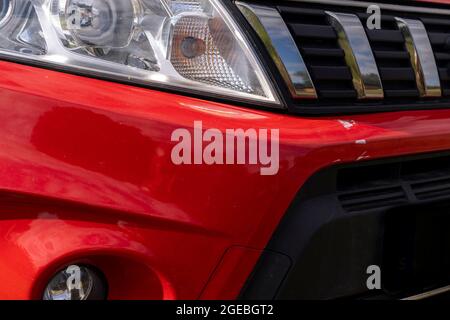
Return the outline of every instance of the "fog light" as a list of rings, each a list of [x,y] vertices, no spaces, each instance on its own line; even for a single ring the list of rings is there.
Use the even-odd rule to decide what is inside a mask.
[[[97,272],[87,267],[72,265],[57,273],[49,282],[45,290],[43,298],[45,300],[99,300],[106,299],[106,287],[104,282],[100,277]]]

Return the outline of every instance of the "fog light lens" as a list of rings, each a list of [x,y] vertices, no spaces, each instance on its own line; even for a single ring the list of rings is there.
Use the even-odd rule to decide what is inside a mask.
[[[56,274],[50,281],[45,290],[43,298],[45,300],[100,300],[106,298],[106,294],[105,285],[96,272],[87,267],[72,265]]]

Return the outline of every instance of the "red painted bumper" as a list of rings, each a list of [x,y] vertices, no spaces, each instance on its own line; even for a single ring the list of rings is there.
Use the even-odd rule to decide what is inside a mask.
[[[450,110],[419,111],[322,118],[310,118],[259,111],[196,99],[4,62],[0,62],[0,250],[0,299],[40,299],[44,285],[53,272],[69,263],[87,262],[98,266],[106,275],[110,288],[110,298],[191,299],[227,299],[236,297],[279,221],[304,181],[316,171],[337,162],[351,162],[369,159],[450,149]],[[258,165],[173,165],[171,159],[171,133],[178,128],[192,128],[194,120],[202,120],[204,129],[255,128],[280,129],[280,170],[276,176],[260,176]]]

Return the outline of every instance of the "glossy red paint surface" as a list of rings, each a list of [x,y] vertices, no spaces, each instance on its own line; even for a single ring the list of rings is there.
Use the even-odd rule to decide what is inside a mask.
[[[310,118],[260,111],[72,75],[0,61],[0,254],[0,299],[39,299],[51,274],[70,263],[89,263],[101,269],[108,280],[111,299],[139,298],[160,299],[232,298],[237,296],[244,282],[293,198],[306,179],[319,169],[340,162],[346,162],[450,149],[450,110],[417,111],[323,118]],[[204,129],[266,128],[280,130],[280,170],[276,176],[260,176],[258,165],[173,165],[170,155],[174,144],[170,138],[174,128],[191,128],[195,120],[202,120]]]

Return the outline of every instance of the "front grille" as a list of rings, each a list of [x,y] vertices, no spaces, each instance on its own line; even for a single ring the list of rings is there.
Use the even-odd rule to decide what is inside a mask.
[[[244,4],[254,8],[264,7],[276,11],[280,18],[280,22],[286,26],[300,56],[296,64],[303,64],[307,71],[300,76],[311,79],[315,95],[302,95],[303,84],[299,83],[297,70],[290,74],[291,78],[283,76],[290,90],[293,105],[308,107],[313,106],[312,110],[318,110],[317,105],[326,107],[353,106],[355,111],[362,110],[394,110],[396,105],[406,109],[442,106],[447,107],[450,100],[450,9],[434,8],[405,7],[381,4],[381,28],[372,30],[368,29],[366,7],[355,1],[340,2],[332,0],[319,2],[307,1],[287,1],[280,4],[248,2]],[[330,13],[350,15],[357,18],[366,37],[369,49],[373,55],[373,63],[379,73],[369,75],[379,79],[381,95],[364,95],[359,87],[363,73],[355,72],[355,65],[351,64],[349,57],[359,49],[354,46],[351,51],[343,45],[339,31],[330,19]],[[408,44],[408,38],[399,20],[417,23],[423,27],[428,38],[425,42],[412,37],[414,52]],[[296,65],[293,61],[286,61],[287,54],[283,51],[279,57],[270,52],[274,61],[280,59],[288,74],[291,70],[291,66]],[[425,55],[426,49],[431,47],[431,55]],[[434,80],[435,86],[430,86],[429,79]],[[273,46],[277,49],[276,40]],[[259,9],[254,9],[256,15]],[[294,91],[293,87],[301,90]]]

